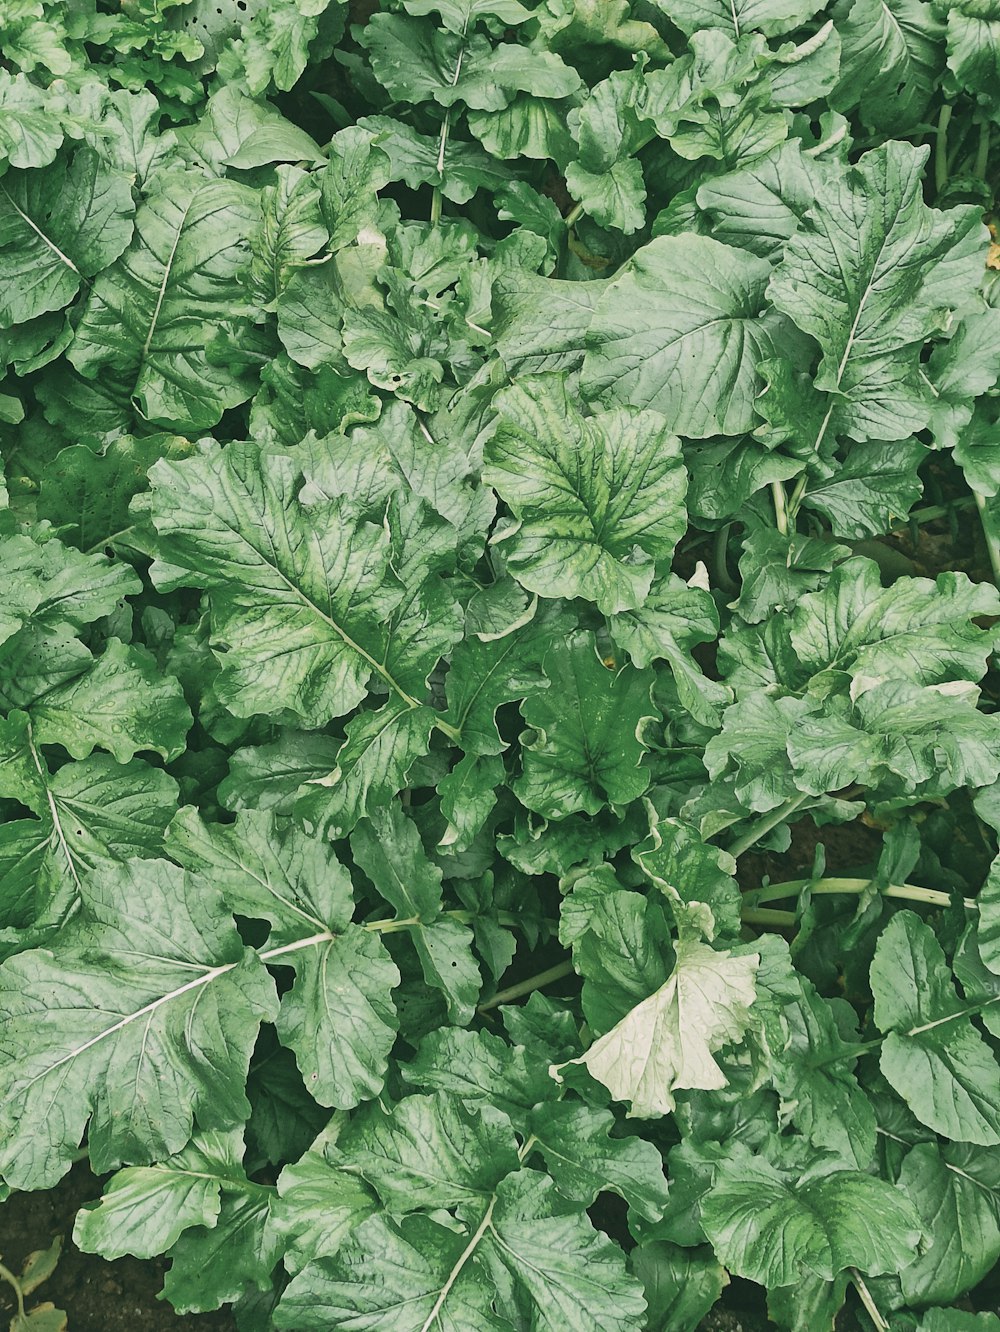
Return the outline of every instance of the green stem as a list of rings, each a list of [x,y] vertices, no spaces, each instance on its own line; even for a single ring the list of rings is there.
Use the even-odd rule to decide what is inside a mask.
[[[788,535],[789,530],[788,515],[786,505],[786,495],[782,483],[776,480],[771,483],[771,488],[775,512],[777,530],[783,535]]]
[[[801,502],[806,490],[808,481],[808,474],[804,471],[799,477],[788,501],[788,519],[789,525],[793,529]]]
[[[729,572],[727,560],[728,541],[731,525],[727,523],[720,528],[715,535],[713,564],[717,582],[724,593],[731,594],[738,589]]]
[[[747,894],[747,899],[756,905],[785,898],[797,896],[807,889],[816,895],[861,895],[870,885],[873,880],[861,878],[824,877],[816,880],[800,879],[770,885]],[[953,900],[949,894],[912,884],[890,885],[881,891],[884,897],[942,907],[948,907]],[[963,899],[966,909],[975,909],[976,903],[970,899]]]
[[[778,928],[787,928],[796,925],[797,918],[795,912],[763,908],[754,908],[746,907],[741,912],[741,918],[744,923],[752,925],[771,926]]]
[[[805,803],[810,797],[806,795],[800,795],[785,802],[776,809],[765,815],[727,849],[730,855],[737,858],[774,828],[781,824]]]
[[[973,492],[973,497],[979,513],[981,525],[993,574],[994,582],[1000,585],[1000,539],[993,516],[988,509],[984,497],[977,492]]]
[[[568,229],[572,229],[585,211],[583,203],[577,203],[565,217],[564,221]]]
[[[25,1308],[23,1294],[20,1283],[14,1275],[4,1264],[0,1263],[0,1278],[6,1282],[13,1288],[17,1300],[19,1321],[26,1322]]]
[[[946,187],[948,180],[948,156],[947,133],[952,114],[952,105],[946,102],[941,108],[937,127],[934,159],[935,189],[936,194],[940,195]]]
[[[523,997],[545,986],[572,974],[574,970],[572,961],[568,959],[503,990],[499,991],[479,1005],[478,1011],[482,1013],[501,1005]]]
[[[882,1316],[861,1274],[854,1268],[850,1268],[850,1278],[856,1289],[862,1304],[872,1322],[876,1332],[890,1332],[890,1326]]]
[[[363,928],[371,932],[388,933],[397,932],[423,924],[419,916],[407,918],[395,918],[378,920],[366,923]],[[475,918],[475,912],[463,909],[450,909],[442,912],[440,915],[464,924],[470,924]],[[520,919],[514,912],[497,912],[496,919],[499,924],[516,929],[521,923]]]
[[[972,496],[968,498],[954,500],[946,504],[927,506],[912,510],[908,516],[907,521],[896,525],[890,529],[892,533],[907,533],[912,522],[918,525],[948,517],[953,510],[959,510],[972,507],[974,503]]]
[[[991,124],[987,121],[980,126],[980,138],[974,168],[974,175],[980,179],[985,180],[987,172],[990,148]]]
[[[432,195],[430,213],[430,222],[432,226],[436,226],[440,221],[442,209],[442,194],[439,186],[435,186],[432,191]]]
[[[461,740],[461,733],[460,729],[452,726],[439,717],[434,719],[434,727],[456,744]]]

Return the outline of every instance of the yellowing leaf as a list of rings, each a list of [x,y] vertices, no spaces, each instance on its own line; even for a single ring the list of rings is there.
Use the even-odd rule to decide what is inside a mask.
[[[594,1078],[603,1083],[617,1100],[631,1102],[631,1117],[651,1118],[674,1111],[674,1089],[720,1089],[728,1082],[713,1056],[723,1045],[740,1040],[748,1024],[749,1010],[756,996],[755,979],[760,960],[758,955],[735,955],[729,951],[716,951],[699,942],[678,946],[675,969],[667,982],[633,1009],[582,1056],[570,1063],[583,1063]],[[552,1066],[550,1072],[558,1079],[560,1066]]]

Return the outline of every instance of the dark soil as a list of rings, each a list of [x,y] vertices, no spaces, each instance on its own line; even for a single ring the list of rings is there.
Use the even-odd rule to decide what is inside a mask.
[[[54,1273],[25,1301],[29,1311],[34,1305],[49,1301],[67,1314],[70,1332],[201,1332],[235,1332],[235,1324],[228,1311],[196,1316],[176,1316],[170,1305],[158,1299],[167,1263],[161,1260],[143,1261],[128,1257],[112,1262],[79,1251],[71,1240],[73,1223],[79,1206],[100,1196],[101,1182],[81,1163],[57,1188],[45,1192],[14,1195],[0,1207],[0,1260],[12,1271],[19,1274],[30,1252],[47,1249],[56,1236],[63,1237],[63,1249]],[[5,1326],[17,1308],[14,1291],[0,1281],[0,1326]]]

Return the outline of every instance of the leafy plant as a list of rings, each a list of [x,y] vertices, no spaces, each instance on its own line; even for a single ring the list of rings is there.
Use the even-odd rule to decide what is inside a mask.
[[[0,1191],[55,1188],[84,1148],[103,1189],[76,1217],[75,1243],[103,1256],[168,1257],[165,1297],[182,1314],[233,1306],[238,1328],[685,1331],[754,1282],[773,1324],[793,1332],[860,1325],[928,1331],[995,1326],[1000,1245],[1000,737],[993,666],[1000,622],[999,310],[988,221],[996,192],[997,21],[966,3],[390,0],[372,10],[321,0],[0,2],[0,571]]]

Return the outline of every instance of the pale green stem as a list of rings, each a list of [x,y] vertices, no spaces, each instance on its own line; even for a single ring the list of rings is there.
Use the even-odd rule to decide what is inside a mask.
[[[13,1288],[17,1300],[18,1310],[18,1321],[27,1323],[23,1294],[20,1283],[15,1276],[4,1264],[0,1263],[0,1278],[6,1282]]]
[[[399,919],[400,918],[385,919],[366,923],[362,928],[372,932],[387,933],[397,932],[423,924],[419,917],[414,917]],[[475,919],[475,912],[463,909],[450,909],[442,912],[440,915],[464,924],[469,924]],[[515,913],[501,911],[497,913],[496,919],[501,925],[516,928],[522,923]]]
[[[771,483],[771,488],[774,506],[777,530],[783,535],[788,535],[789,530],[788,515],[786,505],[786,495],[782,483],[776,480]]]
[[[741,919],[745,924],[783,928],[795,926],[797,918],[794,912],[765,908],[748,908],[741,910]]]
[[[780,825],[807,801],[810,797],[806,795],[800,795],[785,802],[776,809],[765,815],[727,849],[730,855],[737,858],[774,828]]]
[[[477,1011],[482,1012],[523,997],[545,986],[572,974],[574,970],[572,961],[567,960],[496,993],[480,1005]]]
[[[814,895],[861,895],[870,885],[873,880],[861,878],[824,877],[816,880],[800,879],[771,885],[748,893],[748,898],[755,904],[797,896],[808,888]],[[909,901],[946,908],[953,900],[949,894],[912,884],[890,885],[881,891],[881,895],[892,899]],[[962,899],[966,909],[975,909],[976,903],[971,899]]]
[[[947,184],[948,172],[947,133],[952,114],[952,106],[946,102],[941,108],[937,128],[934,159],[935,185],[935,194],[941,194]]]
[[[850,1268],[850,1276],[865,1309],[874,1326],[876,1332],[890,1332],[890,1326],[882,1316],[860,1272],[854,1268]]]
[[[974,490],[973,496],[979,515],[993,575],[994,582],[1000,585],[1000,539],[993,516],[987,507],[984,497]]]
[[[799,477],[789,499],[787,509],[789,526],[793,529],[801,502],[806,490],[808,481],[808,474],[804,471]]]
[[[584,213],[585,209],[583,203],[577,203],[566,216],[564,220],[568,229],[573,228],[576,223]]]

